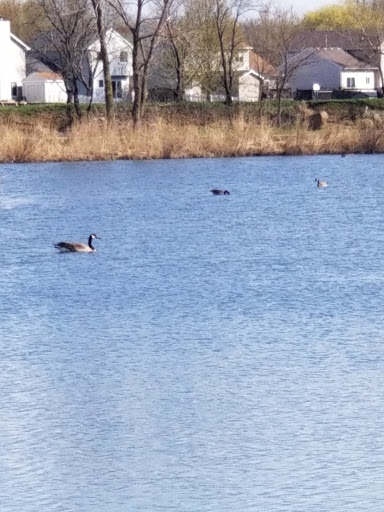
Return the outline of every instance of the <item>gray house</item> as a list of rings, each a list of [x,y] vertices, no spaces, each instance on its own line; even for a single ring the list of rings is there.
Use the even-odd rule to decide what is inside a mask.
[[[293,92],[297,99],[305,98],[308,91],[313,92],[315,83],[320,89],[320,91],[347,91],[351,93],[359,93],[368,96],[377,96],[376,82],[377,66],[373,66],[357,59],[341,48],[308,48],[292,56],[290,60],[304,63],[296,68],[292,74],[289,81]]]
[[[336,31],[324,30],[304,30],[297,34],[290,43],[290,49],[289,53],[291,57],[299,54],[308,49],[323,51],[327,50],[326,55],[337,64],[343,67],[346,72],[364,69],[364,63],[366,71],[370,70],[374,72],[374,93],[381,96],[382,92],[383,82],[382,77],[384,69],[384,45],[377,31],[364,33],[357,30]],[[338,87],[332,87],[333,90],[342,88],[341,89],[351,93],[354,91],[364,93],[365,90],[368,96],[372,94],[372,81],[370,77],[363,76],[363,81],[359,80],[364,74],[360,71],[360,74],[356,76],[348,76],[344,75],[344,78],[352,78],[348,81],[342,80]],[[319,81],[322,75],[319,72],[315,78],[320,76]],[[348,55],[343,54],[341,50],[345,52]],[[348,56],[352,58],[356,60],[350,60]],[[369,83],[367,83],[367,78],[369,78]],[[355,83],[354,87],[351,85]]]

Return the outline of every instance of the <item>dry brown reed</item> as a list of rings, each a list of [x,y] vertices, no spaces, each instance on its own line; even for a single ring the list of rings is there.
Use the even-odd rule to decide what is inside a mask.
[[[193,124],[180,125],[160,120],[145,124],[135,131],[130,123],[118,124],[107,126],[103,121],[95,119],[76,125],[66,133],[60,133],[50,127],[41,124],[27,125],[8,124],[0,126],[0,162],[68,161],[124,159],[147,159],[271,155],[301,155],[335,153],[361,153],[384,152],[384,133],[381,127],[374,128],[355,123],[341,125],[329,124],[317,131],[310,131],[299,121],[293,126],[277,128],[267,120],[262,120],[258,123],[249,122],[240,117],[235,120],[214,122],[205,126]]]

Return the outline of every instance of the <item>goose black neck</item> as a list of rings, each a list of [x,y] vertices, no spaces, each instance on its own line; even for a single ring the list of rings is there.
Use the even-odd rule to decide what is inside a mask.
[[[94,248],[92,244],[92,239],[93,241],[92,235],[90,235],[88,240],[88,244],[91,249],[94,250]]]

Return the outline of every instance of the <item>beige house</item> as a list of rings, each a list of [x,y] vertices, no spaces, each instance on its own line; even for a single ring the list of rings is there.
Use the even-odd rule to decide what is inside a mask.
[[[272,65],[253,50],[252,47],[245,47],[239,50],[239,58],[242,64],[241,70],[251,72],[252,71],[258,74],[260,90],[258,98],[260,99],[263,94],[265,98],[269,96],[269,92],[272,92],[275,88],[276,77],[278,73],[276,69]],[[245,77],[245,81],[249,81],[249,78]],[[246,100],[239,100],[242,101],[253,101],[248,99]]]
[[[244,46],[238,49],[234,65],[235,74],[233,91],[234,95],[233,100],[238,101],[255,102],[260,100],[263,89],[273,81],[276,71],[273,67],[253,51],[252,47]],[[192,101],[201,101],[206,99],[206,95],[204,95],[201,87],[198,83],[194,83],[186,92],[186,98]],[[221,101],[225,99],[223,91],[219,90],[210,95],[211,101]]]

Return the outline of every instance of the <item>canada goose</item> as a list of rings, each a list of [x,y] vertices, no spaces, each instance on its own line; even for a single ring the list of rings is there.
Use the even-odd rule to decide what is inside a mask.
[[[230,195],[230,192],[227,190],[214,189],[210,191],[213,193],[211,194],[216,195]]]
[[[60,242],[55,244],[55,248],[59,249],[60,252],[95,252],[96,250],[92,244],[92,240],[96,238],[97,239],[101,239],[95,234],[91,234],[88,239],[88,245],[80,243],[72,242]]]
[[[316,177],[315,182],[317,182],[317,187],[324,188],[326,188],[328,185],[329,184],[325,181],[321,181],[317,178]]]

